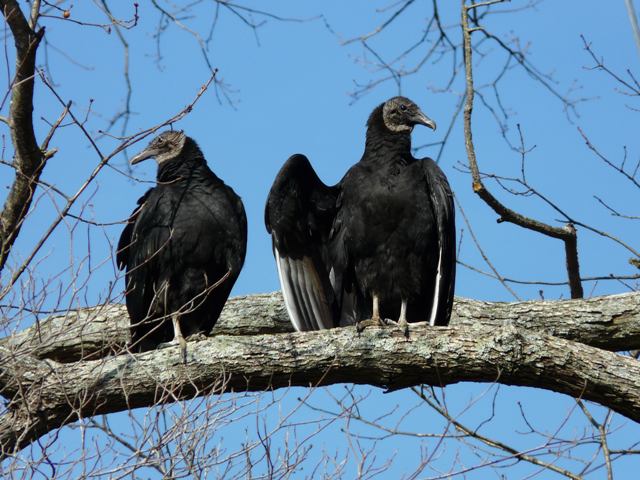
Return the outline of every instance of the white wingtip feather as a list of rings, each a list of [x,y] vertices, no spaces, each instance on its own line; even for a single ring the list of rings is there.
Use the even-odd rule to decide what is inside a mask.
[[[296,331],[306,331],[333,328],[333,314],[323,289],[322,282],[311,259],[307,257],[296,259],[281,257],[278,250],[274,248],[278,273],[287,312]]]
[[[274,248],[276,260],[277,269],[286,309],[290,319],[294,327],[297,331],[304,331],[299,322],[297,312],[294,312],[293,305],[295,305],[295,301],[292,297],[291,287],[283,275],[281,262],[284,262],[277,249],[278,248]]]
[[[434,326],[435,324],[438,308],[440,292],[441,276],[442,254],[443,252],[441,247],[439,250],[439,257],[437,269],[437,273],[435,283],[434,295],[429,322],[430,326]]]

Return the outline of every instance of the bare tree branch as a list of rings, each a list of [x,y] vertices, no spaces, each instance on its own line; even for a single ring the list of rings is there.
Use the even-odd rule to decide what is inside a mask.
[[[15,178],[0,215],[0,272],[3,268],[13,245],[20,231],[23,221],[29,210],[40,175],[47,161],[38,145],[32,123],[35,64],[37,48],[44,34],[44,28],[34,31],[30,26],[16,0],[0,0],[0,8],[13,35],[16,49],[16,72],[11,84],[11,99],[9,120],[12,142],[15,149],[13,163],[15,167]],[[38,18],[34,12],[32,19]]]
[[[635,293],[598,297],[579,301],[573,300],[558,301],[488,302],[456,297],[450,325],[458,327],[470,327],[479,324],[496,329],[509,322],[519,329],[533,330],[611,351],[621,351],[640,348],[640,293]],[[112,304],[71,311],[59,316],[51,316],[16,334],[0,340],[0,345],[40,359],[48,359],[63,363],[99,358],[114,352],[123,352],[129,339],[129,319],[124,305]],[[276,293],[255,295],[232,298],[228,301],[212,334],[241,336],[286,333],[294,331],[288,318],[281,294]]]
[[[525,216],[507,207],[494,196],[484,185],[478,166],[472,134],[471,122],[475,90],[473,76],[472,47],[471,35],[476,29],[469,27],[469,10],[481,4],[464,5],[466,0],[462,0],[462,21],[463,45],[466,85],[466,98],[464,110],[464,125],[465,143],[472,179],[474,192],[490,207],[500,216],[499,221],[506,221],[545,235],[563,240],[565,245],[566,263],[571,294],[571,298],[582,298],[584,294],[580,278],[577,244],[577,235],[574,225],[570,223],[563,227],[555,227]]]
[[[450,327],[436,328],[414,323],[408,342],[401,331],[392,328],[372,329],[359,336],[352,327],[300,334],[219,335],[188,344],[188,363],[183,365],[178,346],[135,355],[126,352],[120,355],[66,364],[35,358],[24,344],[7,341],[0,346],[0,391],[10,402],[8,411],[0,419],[0,442],[4,456],[10,455],[51,430],[85,417],[227,391],[259,391],[291,386],[327,385],[344,382],[371,385],[394,390],[425,383],[438,386],[465,381],[493,382],[542,388],[597,402],[635,421],[640,421],[640,364],[635,359],[536,331],[530,324],[506,321],[499,314],[536,321],[538,326],[556,323],[557,333],[563,330],[554,320],[563,314],[565,319],[583,317],[586,332],[593,324],[608,323],[616,344],[615,324],[639,326],[640,320],[640,295],[634,293],[582,301],[548,302],[527,302],[502,305],[471,301],[466,314],[475,316],[475,321],[466,324],[457,317]],[[246,319],[259,310],[267,318],[283,309],[278,296],[237,299],[226,314]],[[640,345],[640,336],[636,335],[626,346]],[[565,334],[572,330],[569,321]]]
[[[412,387],[412,391],[433,409],[448,420],[457,430],[465,435],[478,440],[490,447],[502,450],[513,457],[529,462],[574,480],[579,480],[582,478],[573,474],[567,470],[556,466],[551,463],[547,463],[538,458],[534,455],[524,453],[502,442],[494,440],[478,433],[477,429],[471,430],[447,412],[445,408],[439,405],[417,388]]]

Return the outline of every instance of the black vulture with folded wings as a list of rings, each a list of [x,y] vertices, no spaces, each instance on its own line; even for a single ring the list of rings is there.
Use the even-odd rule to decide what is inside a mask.
[[[244,263],[247,238],[247,223],[242,201],[231,188],[212,172],[196,142],[181,131],[166,131],[154,138],[147,148],[131,159],[132,164],[154,157],[158,165],[156,186],[143,194],[122,233],[118,244],[117,263],[121,269],[126,268],[126,305],[131,321],[132,348],[136,351],[145,351],[157,348],[160,344],[174,340],[180,343],[182,354],[186,357],[185,337],[209,334],[217,320]]]
[[[455,226],[453,196],[445,174],[431,158],[415,159],[411,152],[411,133],[415,125],[423,125],[435,130],[436,125],[410,99],[398,96],[390,99],[375,108],[368,119],[365,149],[362,157],[335,186],[327,186],[319,179],[307,158],[299,153],[290,157],[278,173],[267,200],[265,218],[267,230],[271,233],[277,268],[287,310],[294,327],[299,331],[317,330],[355,323],[360,329],[369,324],[385,324],[387,319],[397,319],[399,326],[408,332],[407,322],[427,321],[432,325],[447,325],[452,308],[455,278]]]

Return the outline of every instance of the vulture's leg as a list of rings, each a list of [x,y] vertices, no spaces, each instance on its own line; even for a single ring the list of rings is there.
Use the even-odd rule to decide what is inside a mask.
[[[371,326],[383,326],[387,324],[381,319],[379,312],[379,297],[375,292],[372,296],[373,300],[372,311],[372,315],[371,319],[359,321],[356,326],[357,332],[362,332],[366,327]]]
[[[187,347],[186,342],[182,334],[179,322],[179,314],[175,312],[172,316],[172,320],[174,331],[174,341],[177,341],[180,346],[180,351],[182,359],[185,364],[187,363],[187,353],[186,349]]]
[[[373,311],[371,320],[375,321],[379,323],[381,322],[381,319],[379,313],[379,298],[377,294],[373,294],[373,300],[372,311]]]
[[[409,338],[409,326],[406,317],[407,305],[408,301],[406,299],[402,299],[401,304],[401,308],[400,315],[399,319],[397,323],[398,327],[402,329],[404,333],[405,337]]]

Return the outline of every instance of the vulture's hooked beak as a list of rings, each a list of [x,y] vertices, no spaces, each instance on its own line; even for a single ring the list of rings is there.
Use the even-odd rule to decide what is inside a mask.
[[[156,156],[159,152],[157,149],[152,148],[148,147],[130,159],[130,165],[134,165],[143,161],[149,158]]]
[[[424,114],[422,111],[418,110],[418,112],[414,115],[412,119],[415,123],[416,124],[420,124],[432,129],[432,130],[436,130],[436,123]]]

